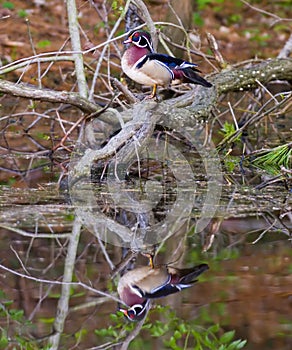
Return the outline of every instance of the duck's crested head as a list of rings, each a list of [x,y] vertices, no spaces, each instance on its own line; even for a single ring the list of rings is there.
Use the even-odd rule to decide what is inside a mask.
[[[130,33],[127,39],[127,40],[124,41],[124,44],[132,44],[138,47],[139,48],[145,48],[152,52],[154,51],[153,48],[152,40],[150,35],[147,31],[141,30],[135,30],[131,32]]]
[[[119,311],[121,311],[124,315],[129,321],[139,321],[143,319],[145,317],[150,306],[150,302],[149,300],[145,300],[142,304],[136,304],[131,307],[127,309],[120,308]]]

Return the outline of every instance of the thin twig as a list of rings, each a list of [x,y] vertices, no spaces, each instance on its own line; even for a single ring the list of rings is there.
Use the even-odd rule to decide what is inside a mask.
[[[25,278],[29,280],[32,280],[38,283],[43,283],[57,285],[61,285],[59,286],[65,285],[73,287],[81,287],[95,294],[97,294],[108,298],[108,300],[116,301],[118,303],[125,304],[121,300],[113,295],[96,289],[82,282],[71,282],[57,281],[44,279],[31,276],[15,271],[15,269],[11,269],[1,264],[0,265],[0,269],[11,273],[20,277]]]
[[[275,25],[277,22],[284,21],[289,21],[289,23],[292,19],[290,18],[282,18],[275,14],[271,12],[266,11],[257,7],[252,5],[246,1],[244,0],[239,0],[247,6],[251,8],[251,9],[255,11],[271,17],[274,18],[275,18],[275,20],[271,25],[271,27]]]
[[[66,0],[67,8],[68,20],[71,44],[73,51],[81,52],[81,45],[79,32],[78,25],[78,18],[76,4],[76,0]],[[88,89],[85,76],[85,72],[82,53],[73,54],[75,64],[76,76],[78,87],[79,92],[81,97],[86,98],[88,95]]]
[[[158,40],[155,24],[153,21],[151,16],[146,5],[145,4],[142,0],[132,0],[141,11],[143,14],[143,16],[148,27],[152,38],[154,51],[156,51],[157,50]]]
[[[55,233],[52,234],[48,233],[40,233],[36,234],[34,233],[30,233],[26,231],[19,229],[15,227],[11,227],[6,225],[0,224],[0,227],[7,230],[14,232],[21,235],[25,237],[36,238],[43,238],[60,239],[67,238],[72,234],[70,233],[59,234]]]
[[[93,78],[91,88],[89,94],[89,100],[93,99],[95,84],[96,86],[96,81],[99,74],[100,69],[102,61],[103,61],[105,53],[108,47],[112,37],[117,30],[120,24],[123,19],[128,8],[130,4],[131,0],[127,0],[126,4],[125,4],[123,12],[116,22],[111,32],[108,37],[107,43],[104,46],[101,53],[97,63],[95,72]]]

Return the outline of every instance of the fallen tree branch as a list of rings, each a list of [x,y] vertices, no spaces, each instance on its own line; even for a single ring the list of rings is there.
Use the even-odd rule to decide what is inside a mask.
[[[35,86],[25,84],[23,83],[16,84],[5,80],[0,80],[0,92],[14,96],[19,97],[47,102],[58,103],[63,103],[71,105],[78,108],[82,111],[86,113],[93,113],[101,110],[101,107],[80,96],[78,93],[63,91],[58,91],[47,89],[39,89]]]
[[[264,85],[273,80],[292,80],[292,59],[282,59],[278,58],[264,61],[261,63],[244,68],[228,70],[217,74],[215,78],[212,82],[215,83],[219,94],[237,91],[248,90],[258,86],[257,80]]]
[[[161,122],[171,127],[176,128],[178,122],[180,126],[190,126],[196,124],[200,118],[207,119],[212,109],[216,104],[219,96],[228,92],[248,90],[258,86],[258,82],[265,84],[273,80],[287,80],[292,81],[292,59],[275,59],[264,61],[261,63],[244,68],[226,70],[212,76],[209,80],[213,83],[214,87],[209,89],[199,86],[194,87],[191,91],[175,98],[159,102],[157,107],[154,113],[159,113]],[[0,80],[0,92],[20,97],[48,102],[69,104],[78,108],[86,113],[93,113],[101,110],[100,106],[83,98],[78,94],[73,92],[57,91],[46,89],[40,89],[23,84],[15,84],[4,80]],[[125,121],[131,119],[131,111],[125,111],[120,114]],[[143,101],[139,103],[141,107],[148,103],[148,101]],[[105,114],[111,113],[108,109]]]

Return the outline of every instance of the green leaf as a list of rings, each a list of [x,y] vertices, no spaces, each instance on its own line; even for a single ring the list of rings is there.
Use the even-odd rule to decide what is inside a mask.
[[[88,331],[87,330],[83,328],[84,329],[82,329],[74,334],[74,336],[76,340],[80,341],[80,339],[85,339],[83,338],[87,335]]]
[[[13,3],[9,1],[5,1],[2,5],[3,8],[10,9],[11,10],[15,8],[13,7],[15,7]]]
[[[1,337],[0,340],[0,349],[6,349],[9,342],[8,341],[7,335],[5,331],[2,331]]]
[[[217,349],[220,350],[226,350],[226,346],[222,344],[221,344],[219,348]]]
[[[38,319],[41,320],[39,321],[45,324],[53,324],[55,320],[55,318],[53,317],[49,318],[42,318]]]
[[[237,350],[241,349],[246,345],[247,341],[246,340],[242,340],[241,339],[237,340],[233,342],[229,345],[227,349],[230,350]]]
[[[214,324],[216,325],[211,326],[206,330],[211,333],[216,333],[218,332],[220,328],[219,324]]]
[[[247,340],[238,340],[240,341],[238,345],[237,344],[237,349],[243,349],[241,348],[245,347],[246,343],[247,345]]]
[[[170,342],[169,340],[168,345],[171,349],[176,350],[181,350],[180,347],[177,346],[175,337],[172,336],[170,339]]]
[[[27,17],[28,14],[27,13],[24,9],[20,9],[18,12],[18,16],[21,18],[23,18]]]
[[[204,24],[204,20],[200,14],[196,12],[194,12],[193,15],[193,21],[196,26],[198,26],[202,27]]]
[[[163,325],[161,325],[157,324],[153,326],[151,330],[151,333],[153,337],[159,337],[163,335],[164,335],[167,330]]]
[[[51,45],[51,41],[47,40],[44,40],[40,41],[36,44],[37,48],[41,48],[42,49],[47,47]]]
[[[24,311],[22,310],[11,309],[9,312],[10,315],[13,320],[20,321],[22,320],[24,315]]]
[[[182,338],[182,334],[177,330],[175,331],[173,336],[177,339],[181,339]]]
[[[230,331],[225,333],[220,337],[219,342],[224,344],[229,343],[230,343],[233,338],[234,338],[235,333],[234,329],[233,331]]]
[[[211,339],[209,338],[207,334],[206,334],[204,338],[203,337],[204,345],[205,345],[209,347],[211,349],[212,349],[213,343]]]
[[[186,326],[185,323],[181,323],[180,325],[179,323],[178,330],[182,333],[186,333],[188,331]]]

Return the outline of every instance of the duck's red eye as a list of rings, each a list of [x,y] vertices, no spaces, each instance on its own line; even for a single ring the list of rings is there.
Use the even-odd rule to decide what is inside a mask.
[[[132,36],[132,40],[134,41],[138,41],[140,37],[140,34],[136,32],[136,34],[135,32]]]
[[[128,316],[132,319],[134,319],[136,315],[133,313],[129,313]]]

